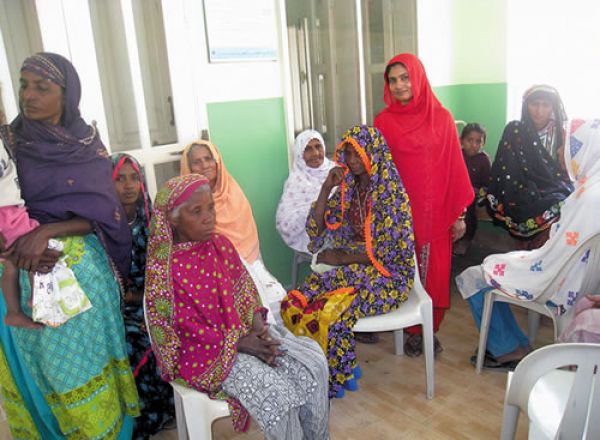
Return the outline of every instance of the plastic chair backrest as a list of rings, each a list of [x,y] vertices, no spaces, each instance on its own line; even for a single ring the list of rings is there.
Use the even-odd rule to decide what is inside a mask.
[[[420,288],[424,289],[424,285],[423,287],[420,277],[419,266],[417,259],[416,253],[417,252],[413,253],[413,260],[415,265],[414,286],[413,288],[419,286],[419,288]]]
[[[513,373],[506,395],[505,404],[518,406],[523,412],[528,413],[529,396],[536,382],[543,376],[553,370],[567,366],[576,366],[575,378],[569,396],[556,438],[587,438],[591,439],[600,438],[600,421],[598,417],[600,410],[600,344],[582,343],[566,343],[546,346],[531,353],[520,362]]]

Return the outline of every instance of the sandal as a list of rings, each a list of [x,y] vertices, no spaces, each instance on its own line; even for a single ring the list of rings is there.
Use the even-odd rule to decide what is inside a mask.
[[[421,334],[409,334],[405,341],[404,346],[404,351],[407,356],[412,357],[416,357],[421,355],[423,350],[423,342]]]
[[[376,333],[370,332],[357,332],[355,335],[355,340],[358,342],[366,344],[374,344],[379,342],[379,337]]]
[[[434,338],[434,355],[439,355],[444,350],[438,338],[434,335],[433,340]]]
[[[515,360],[504,362],[499,362],[490,352],[486,351],[483,364],[483,369],[502,372],[514,371],[520,360]],[[470,363],[475,366],[477,362],[477,353],[470,357]]]

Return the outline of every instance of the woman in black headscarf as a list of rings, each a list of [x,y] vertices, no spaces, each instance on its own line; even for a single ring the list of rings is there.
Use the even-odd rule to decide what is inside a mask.
[[[564,125],[566,118],[563,104],[557,91],[552,86],[538,85],[530,88],[524,93],[521,120],[508,123],[503,132],[492,168],[490,183],[487,196],[491,213],[496,222],[504,226],[516,240],[516,248],[521,249],[534,249],[542,246],[547,239],[550,225],[558,219],[563,201],[570,193],[572,189],[567,177],[558,159],[564,145],[565,136]]]

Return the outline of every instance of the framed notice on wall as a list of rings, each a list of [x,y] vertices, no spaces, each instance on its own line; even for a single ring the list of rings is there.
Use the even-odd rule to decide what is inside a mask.
[[[275,10],[275,0],[204,0],[204,12],[209,58],[209,62],[251,61],[274,60],[278,58],[277,24]]]

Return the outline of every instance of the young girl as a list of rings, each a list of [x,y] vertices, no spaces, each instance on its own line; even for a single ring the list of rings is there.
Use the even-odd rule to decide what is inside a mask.
[[[72,272],[62,258],[54,267],[51,274],[39,274],[31,275],[31,284],[39,296],[36,300],[34,306],[34,316],[38,322],[53,326],[59,325],[79,313],[91,307],[89,301],[81,289]],[[2,189],[0,197],[0,254],[6,254],[11,245],[21,236],[40,226],[38,222],[29,216],[20,192],[15,164],[8,150],[0,139],[0,185]],[[42,324],[36,322],[24,313],[20,305],[19,271],[14,262],[10,260],[10,255],[4,255],[8,258],[2,260],[3,267],[1,287],[4,295],[7,309],[5,324],[9,326],[37,329],[42,328]],[[62,243],[51,238],[48,246],[62,252]]]
[[[465,215],[466,231],[462,239],[455,243],[453,253],[456,255],[464,255],[467,251],[475,235],[477,227],[477,218],[476,207],[480,197],[480,189],[487,186],[490,174],[491,166],[491,162],[489,156],[481,150],[485,145],[487,133],[484,127],[478,123],[469,123],[463,128],[460,138],[464,160],[467,167],[471,183],[475,191],[476,197],[472,204],[468,207]]]
[[[0,139],[0,185],[2,189],[0,196],[0,250],[3,254],[18,237],[36,228],[39,224],[29,217],[20,193],[15,165],[7,149]],[[11,260],[7,258],[3,260],[2,289],[6,301],[7,311],[5,318],[5,323],[10,326],[30,328],[39,328],[43,326],[34,322],[31,318],[24,314],[20,306],[20,296],[18,286],[18,279],[19,271]]]

